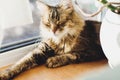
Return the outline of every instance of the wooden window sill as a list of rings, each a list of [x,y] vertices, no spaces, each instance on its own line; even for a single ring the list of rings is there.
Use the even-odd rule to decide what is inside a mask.
[[[48,68],[47,69],[44,65],[33,68],[22,73],[13,79],[14,80],[80,80],[83,75],[88,74],[86,73],[95,71],[95,74],[98,70],[99,71],[105,67],[108,66],[107,61],[108,60],[101,60],[99,61],[89,62],[77,64],[73,64],[57,68],[52,69]],[[5,69],[9,66],[1,68],[0,67],[0,71]]]

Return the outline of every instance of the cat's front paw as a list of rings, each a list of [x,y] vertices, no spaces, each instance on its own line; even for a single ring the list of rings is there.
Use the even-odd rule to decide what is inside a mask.
[[[5,76],[0,73],[0,80],[8,80],[6,76]]]
[[[61,56],[54,56],[56,57],[51,57],[47,59],[46,64],[46,66],[50,68],[54,68],[62,66],[66,64],[66,61],[63,60]]]
[[[7,71],[3,72],[0,72],[0,80],[10,80],[8,74],[5,72]]]
[[[59,57],[58,59],[55,57],[50,57],[52,58],[48,58],[46,62],[46,66],[50,68],[60,67],[59,66],[61,65],[59,61],[58,62]]]

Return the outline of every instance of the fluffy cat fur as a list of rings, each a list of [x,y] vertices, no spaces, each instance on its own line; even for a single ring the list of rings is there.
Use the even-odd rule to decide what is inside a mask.
[[[94,26],[96,26],[97,22],[89,21],[84,21],[81,16],[76,13],[72,5],[72,4],[71,0],[63,0],[63,2],[61,2],[59,6],[55,7],[53,7],[46,5],[43,3],[38,1],[37,4],[40,11],[41,19],[40,25],[40,29],[41,37],[42,39],[37,48],[36,48],[24,57],[23,58],[8,69],[0,73],[0,80],[9,80],[13,78],[21,72],[36,66],[42,64],[46,63],[46,66],[50,68],[60,67],[61,66],[73,63],[77,63],[87,61],[97,60],[103,58],[104,56],[104,55],[100,46],[100,45],[97,44],[97,37]]]

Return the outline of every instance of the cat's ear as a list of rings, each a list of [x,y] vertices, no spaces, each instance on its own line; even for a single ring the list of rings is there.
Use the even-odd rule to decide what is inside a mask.
[[[72,0],[61,0],[61,1],[59,6],[63,9],[67,11],[70,11],[70,13],[73,9]]]
[[[37,1],[36,0],[37,7],[39,10],[39,12],[40,16],[44,16],[46,12],[47,13],[49,11],[49,7],[45,4],[43,2]]]

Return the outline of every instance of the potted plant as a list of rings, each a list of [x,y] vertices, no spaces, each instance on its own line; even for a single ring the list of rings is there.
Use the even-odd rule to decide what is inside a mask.
[[[120,65],[120,0],[114,0],[114,2],[110,1],[112,2],[108,2],[107,0],[98,0],[105,5],[107,4],[107,8],[110,10],[107,10],[106,14],[102,22],[100,33],[100,39],[103,50],[105,54],[108,59],[109,64],[112,68],[113,67]]]

